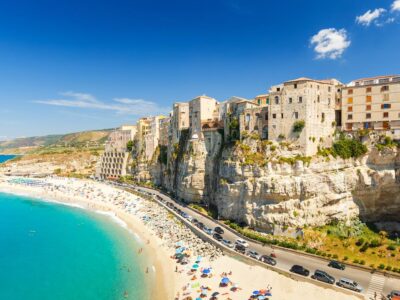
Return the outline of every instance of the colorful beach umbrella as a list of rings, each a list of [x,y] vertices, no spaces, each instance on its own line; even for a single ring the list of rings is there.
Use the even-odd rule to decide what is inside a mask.
[[[254,290],[252,294],[255,296],[259,295],[261,293],[257,290],[255,290],[255,292]]]
[[[198,264],[194,264],[192,267],[192,269],[198,269],[199,267],[199,265]]]
[[[202,272],[203,274],[207,274],[211,273],[211,271],[208,267],[208,269],[204,269]]]
[[[229,278],[225,277],[223,279],[222,277],[221,283],[224,284],[228,284],[230,282]]]

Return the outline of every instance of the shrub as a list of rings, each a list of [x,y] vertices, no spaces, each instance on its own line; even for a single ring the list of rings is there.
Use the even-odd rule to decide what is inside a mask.
[[[348,256],[344,256],[343,260],[346,261],[348,260]]]
[[[305,125],[305,121],[303,120],[298,120],[300,121],[296,121],[293,126],[293,132],[297,132],[299,133],[304,129]]]
[[[377,267],[382,270],[385,269],[385,265],[383,264],[381,264]]]
[[[279,134],[278,138],[281,139],[285,139],[285,135],[281,134]]]
[[[364,243],[364,238],[361,238],[357,240],[356,245],[358,246],[362,246]]]
[[[379,240],[375,239],[373,240],[369,243],[369,247],[374,248],[379,247],[381,244]]]
[[[327,255],[324,251],[323,253],[322,251],[321,256],[326,257]]]
[[[337,254],[333,254],[335,255],[332,255],[333,260],[334,259],[338,259],[338,255]]]
[[[365,260],[360,260],[360,262],[358,262],[362,265],[365,265]]]
[[[368,243],[366,243],[360,248],[360,252],[367,252],[365,251],[369,248]]]
[[[345,159],[352,158],[350,157],[356,158],[363,155],[367,152],[367,147],[359,141],[354,139],[343,138],[333,144],[333,151],[339,156],[344,159]]]
[[[388,246],[387,249],[388,250],[392,251],[396,250],[396,246],[392,244]]]
[[[391,266],[387,266],[386,269],[387,271],[391,271],[392,269],[392,267]]]
[[[353,262],[353,263],[358,264],[359,262],[359,260],[358,259],[354,259]]]

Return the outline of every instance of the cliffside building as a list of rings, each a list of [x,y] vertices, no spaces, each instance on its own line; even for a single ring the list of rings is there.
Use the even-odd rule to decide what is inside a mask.
[[[97,165],[96,172],[96,177],[100,179],[118,179],[119,177],[127,175],[128,171],[128,162],[130,153],[127,149],[128,142],[133,140],[135,135],[137,131],[137,127],[133,125],[125,125],[120,128],[112,132],[109,137],[106,143],[105,147],[105,151],[101,157]]]
[[[329,146],[334,132],[336,123],[335,118],[336,88],[340,83],[336,80],[315,80],[307,78],[299,78],[294,80],[288,81],[282,84],[271,87],[269,95],[270,101],[269,106],[268,139],[279,141],[285,139],[294,140],[298,141],[304,155],[312,155],[316,153],[319,144],[324,145],[324,141]]]
[[[381,131],[393,136],[395,138],[400,138],[400,75],[394,75],[390,76],[382,76],[358,79],[351,82],[343,88],[342,97],[342,111],[343,129],[347,131],[356,131],[362,129],[369,129],[377,131]]]
[[[164,116],[157,116],[153,117],[150,117],[149,120],[150,126],[148,131],[144,136],[144,152],[146,160],[149,161],[151,160],[156,149],[159,144],[160,137],[161,121],[167,117]]]
[[[185,129],[189,128],[189,103],[187,102],[177,102],[179,103],[174,103],[171,117],[170,126],[170,131],[171,141],[172,145],[178,143],[180,138],[181,132],[184,128]]]
[[[218,123],[219,119],[219,106],[217,101],[213,98],[206,96],[199,96],[189,102],[189,121],[190,135],[191,139],[203,139],[204,137],[202,134],[202,127],[205,123],[216,122]]]

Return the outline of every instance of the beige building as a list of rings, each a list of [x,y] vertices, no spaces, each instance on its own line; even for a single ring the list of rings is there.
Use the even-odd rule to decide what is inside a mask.
[[[170,138],[170,133],[169,135],[170,130],[170,126],[171,118],[169,117],[165,117],[167,118],[160,119],[160,131],[159,136],[160,134],[159,141],[159,145],[166,146],[169,144]]]
[[[199,96],[189,102],[189,121],[190,135],[191,139],[203,139],[202,130],[202,125],[205,123],[214,122],[218,122],[219,118],[219,106],[217,101],[213,98],[206,96]]]
[[[189,103],[187,102],[180,102],[178,103],[174,103],[171,118],[170,124],[171,124],[170,128],[170,132],[169,134],[171,138],[171,143],[172,145],[178,143],[179,141],[182,130],[185,129],[189,128]]]
[[[149,119],[150,123],[150,127],[148,133],[144,135],[144,151],[145,157],[147,161],[151,160],[156,149],[159,144],[160,137],[161,121],[167,117],[163,116],[156,116],[154,117],[150,117]]]
[[[342,93],[342,113],[343,129],[347,131],[353,131],[361,129],[371,129],[379,131],[384,131],[393,135],[397,138],[400,138],[400,75],[393,75],[391,76],[383,76],[354,80],[344,87]]]
[[[330,145],[336,125],[335,116],[336,97],[337,87],[340,83],[336,80],[315,80],[307,78],[298,78],[276,86],[271,87],[269,95],[270,100],[269,107],[268,136],[269,139],[278,141],[286,139],[298,142],[302,150],[305,155],[314,155],[317,151],[318,145]],[[303,123],[304,127],[300,125]]]
[[[112,132],[109,137],[106,143],[105,147],[105,151],[102,156],[101,156],[96,168],[96,177],[100,179],[118,179],[119,177],[127,175],[128,170],[128,162],[130,153],[127,148],[128,141],[132,141],[137,131],[137,127],[133,125],[125,125],[120,128]]]
[[[268,106],[269,102],[269,94],[261,94],[263,95],[259,95],[255,97],[254,102],[255,103],[262,107],[267,106]]]

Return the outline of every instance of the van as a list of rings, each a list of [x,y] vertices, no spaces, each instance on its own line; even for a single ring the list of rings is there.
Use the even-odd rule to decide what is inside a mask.
[[[361,286],[356,282],[352,280],[344,278],[341,278],[337,283],[338,286],[352,290],[358,292],[362,292],[363,290],[362,286]]]
[[[311,277],[313,277],[312,278],[329,284],[333,284],[335,282],[335,278],[330,275],[324,271],[318,270],[317,269]]]

